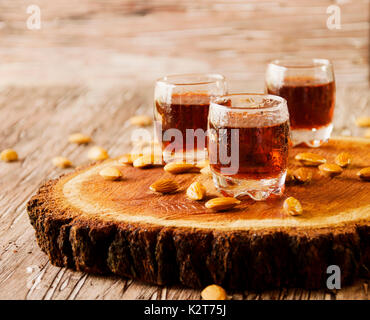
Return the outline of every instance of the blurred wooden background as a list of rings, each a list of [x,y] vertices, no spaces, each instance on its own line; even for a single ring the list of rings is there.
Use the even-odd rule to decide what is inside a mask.
[[[337,85],[337,102],[335,116],[335,135],[362,135],[366,132],[353,124],[358,115],[370,115],[369,72],[369,0],[231,1],[184,1],[52,0],[1,0],[0,5],[0,137],[0,149],[11,147],[18,151],[21,160],[15,163],[0,163],[0,298],[37,299],[72,299],[97,298],[130,299],[199,298],[199,292],[182,288],[159,288],[123,279],[96,277],[54,267],[49,264],[47,258],[38,248],[25,209],[25,203],[43,181],[63,173],[53,168],[50,161],[56,155],[68,156],[76,165],[86,162],[86,147],[69,146],[65,139],[71,132],[82,131],[92,135],[96,143],[107,148],[113,157],[128,150],[130,129],[127,118],[136,113],[151,113],[153,84],[155,79],[166,74],[190,72],[216,72],[224,74],[229,82],[230,91],[262,91],[265,67],[269,60],[290,55],[305,57],[329,58],[334,63]],[[352,287],[333,292],[323,290],[314,292],[284,288],[265,293],[230,293],[233,299],[344,299],[367,299],[368,282],[361,280]],[[327,27],[327,7],[335,4],[341,9],[341,29],[331,31]],[[27,29],[27,8],[31,5],[38,5],[41,11],[41,30]]]
[[[100,85],[110,81],[117,85],[125,83],[135,84],[152,83],[154,79],[167,73],[200,72],[214,71],[226,75],[238,90],[261,89],[265,64],[270,60],[285,55],[298,55],[304,57],[321,57],[330,59],[334,62],[338,84],[363,84],[368,82],[369,16],[369,0],[348,1],[307,0],[293,1],[239,1],[173,1],[167,0],[161,1],[83,0],[77,1],[55,0],[51,2],[47,0],[2,0],[0,4],[0,39],[1,83],[54,84],[69,81]],[[27,30],[26,23],[28,18],[27,7],[32,4],[39,5],[41,12],[41,30]],[[334,4],[341,8],[341,29],[329,30],[326,25],[330,14],[326,13],[328,6]]]

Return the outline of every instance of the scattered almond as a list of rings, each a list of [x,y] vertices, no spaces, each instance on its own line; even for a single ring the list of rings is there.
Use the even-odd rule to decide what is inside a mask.
[[[131,165],[133,164],[133,160],[131,156],[131,154],[125,154],[121,156],[118,160],[119,163],[122,164],[127,165]]]
[[[295,178],[292,170],[290,169],[288,169],[287,172],[285,182],[287,184],[293,184],[295,182]]]
[[[53,165],[60,168],[67,168],[72,166],[72,163],[68,158],[60,156],[56,156],[58,157],[54,157],[52,160]]]
[[[130,156],[133,163],[136,159],[137,159],[143,156],[144,154],[141,152],[132,152],[131,154],[130,152]]]
[[[208,176],[212,176],[212,173],[210,169],[210,166],[209,165],[200,170],[200,173]]]
[[[335,159],[335,163],[339,166],[343,168],[344,168],[350,165],[352,161],[353,158],[352,158],[351,154],[350,154],[346,152],[341,152],[343,153],[338,154]]]
[[[356,119],[356,125],[360,127],[370,127],[370,117],[360,117]]]
[[[162,157],[155,154],[144,154],[144,155],[137,157],[133,162],[133,166],[137,168],[146,168],[150,167],[154,165],[158,165],[162,164]]]
[[[213,284],[208,286],[204,289],[202,290],[201,295],[202,299],[205,300],[225,300],[227,299],[227,295],[225,290],[221,287],[217,285]]]
[[[109,158],[109,156],[106,150],[103,148],[96,146],[94,146],[89,150],[87,155],[90,160],[104,160],[108,158]]]
[[[91,142],[91,138],[88,136],[81,133],[76,133],[69,135],[68,139],[70,143],[82,144],[86,144],[90,142]]]
[[[104,167],[99,173],[104,179],[113,181],[116,180],[120,179],[122,175],[121,171],[118,168],[114,167]]]
[[[357,174],[362,180],[366,181],[370,181],[370,167],[365,167],[367,168],[364,168],[357,172]]]
[[[340,175],[343,171],[343,170],[339,165],[335,164],[331,164],[325,163],[327,164],[323,164],[318,167],[321,173],[325,176],[334,177]]]
[[[170,179],[162,179],[155,182],[149,187],[151,191],[162,193],[172,193],[177,191],[179,187],[179,185],[174,180]]]
[[[301,204],[298,200],[293,197],[289,197],[284,201],[283,208],[287,213],[293,216],[301,215],[303,213],[303,209]]]
[[[367,129],[364,135],[365,138],[370,138],[370,129]]]
[[[313,173],[309,169],[302,167],[294,171],[294,174],[295,180],[301,183],[309,183],[312,179]]]
[[[139,156],[133,161],[133,166],[137,168],[146,168],[152,166],[154,161],[154,156],[150,154],[149,155],[145,155]]]
[[[197,162],[195,165],[197,168],[202,169],[208,166],[209,166],[209,160],[204,160]]]
[[[186,192],[188,198],[192,200],[201,200],[205,197],[206,193],[206,188],[199,182],[193,182],[188,188]]]
[[[152,124],[152,118],[148,116],[144,115],[136,115],[138,116],[134,116],[129,119],[132,125],[141,126],[148,126]]]
[[[195,168],[196,168],[194,164],[183,162],[173,162],[169,163],[164,166],[164,170],[170,173],[175,174],[185,173],[191,171]]]
[[[326,159],[323,157],[317,154],[311,153],[300,153],[295,156],[295,159],[305,166],[317,166],[321,164],[326,163]]]
[[[12,149],[6,149],[1,152],[0,157],[1,160],[6,162],[10,162],[18,160],[18,155],[16,151]]]
[[[241,203],[242,202],[236,199],[237,198],[229,197],[220,197],[218,198],[214,198],[210,200],[205,203],[206,208],[211,209],[217,211],[221,211],[230,209]]]

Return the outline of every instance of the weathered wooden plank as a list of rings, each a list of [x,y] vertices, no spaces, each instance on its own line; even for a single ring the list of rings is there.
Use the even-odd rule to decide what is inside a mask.
[[[3,23],[0,32],[0,59],[9,63],[2,65],[0,83],[81,83],[114,82],[118,79],[122,82],[129,83],[140,80],[150,83],[156,78],[166,73],[217,70],[232,79],[245,81],[263,71],[266,62],[277,57],[294,54],[308,57],[312,56],[327,57],[335,62],[337,78],[348,83],[360,83],[368,80],[368,42],[369,20],[368,1],[350,1],[340,2],[342,29],[330,31],[325,24],[329,15],[325,12],[332,1],[300,1],[294,4],[290,1],[255,1],[246,3],[242,1],[222,2],[205,1],[195,4],[190,0],[175,4],[170,1],[147,1],[137,4],[130,1],[111,0],[103,4],[98,1],[81,1],[77,4],[59,0],[50,5],[46,0],[40,0],[33,2],[41,7],[43,25],[40,30],[29,31],[26,26],[25,4],[20,0],[0,3],[0,10]]]
[[[67,134],[86,128],[86,132],[91,133],[106,130],[113,121],[109,118],[119,118],[125,98],[125,91],[119,92],[113,97],[109,95],[99,102],[97,94],[93,93],[93,101],[98,107],[85,104],[90,99],[89,94],[80,96],[80,99],[56,102],[60,99],[58,95],[44,100],[43,111],[43,125],[40,125],[40,121],[30,115],[27,119],[27,125],[17,128],[12,125],[13,135],[19,140],[12,143],[17,150],[29,163],[25,166],[26,160],[10,164],[1,163],[0,172],[2,187],[1,213],[3,222],[0,230],[2,242],[4,249],[1,253],[1,266],[3,271],[0,276],[0,282],[4,281],[11,286],[16,286],[17,290],[1,290],[2,294],[15,294],[21,297],[30,299],[53,298],[56,294],[58,287],[69,277],[69,286],[65,285],[62,293],[69,292],[59,297],[75,299],[84,283],[84,275],[72,286],[75,278],[70,276],[70,272],[62,273],[59,269],[49,265],[46,257],[35,245],[34,241],[27,241],[34,237],[29,225],[24,206],[27,199],[35,191],[42,180],[59,175],[62,171],[53,169],[50,160],[54,155],[63,154],[71,158],[77,164],[86,162],[86,153],[87,147],[78,147],[70,145],[66,142]],[[113,134],[113,139],[109,135],[100,141],[96,140],[105,146],[111,145],[112,153],[120,150],[125,143],[127,149],[127,137],[121,141],[123,127],[119,121],[115,121],[116,130]],[[45,139],[24,139],[18,137],[31,135],[34,130],[45,135]],[[70,126],[69,116],[81,112],[84,116],[79,118]],[[24,90],[24,98],[29,91],[27,102],[32,103],[32,90]],[[35,277],[36,282],[27,288],[27,279]],[[126,119],[130,108],[126,107],[122,116]],[[21,113],[13,113],[13,117],[22,117]],[[64,95],[68,98],[68,91],[64,91]],[[56,105],[46,105],[51,101]],[[85,111],[81,109],[81,105],[85,105]],[[9,266],[17,269],[13,271]],[[135,107],[140,103],[134,103]],[[32,151],[37,153],[36,157]],[[31,270],[29,275],[27,270]],[[42,284],[47,284],[46,288]]]

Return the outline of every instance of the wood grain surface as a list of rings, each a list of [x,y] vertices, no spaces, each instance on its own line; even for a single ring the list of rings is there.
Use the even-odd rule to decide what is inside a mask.
[[[175,175],[165,171],[160,165],[141,169],[128,165],[121,165],[119,159],[110,159],[82,168],[56,179],[46,182],[27,204],[30,221],[35,230],[38,245],[48,256],[51,264],[96,274],[114,274],[159,285],[182,284],[188,287],[199,288],[215,283],[229,289],[248,289],[259,290],[284,286],[311,289],[324,288],[326,284],[328,266],[336,264],[340,268],[342,285],[351,284],[360,277],[370,277],[370,247],[368,242],[370,235],[370,202],[368,197],[370,185],[356,177],[357,171],[370,163],[370,140],[357,138],[334,138],[315,151],[331,163],[337,154],[346,151],[354,155],[353,163],[339,176],[334,179],[321,176],[317,168],[308,169],[313,175],[312,181],[305,185],[287,185],[284,196],[257,202],[247,197],[236,207],[225,212],[215,212],[205,207],[205,201],[222,196],[213,185],[212,178],[207,174],[192,172]],[[202,201],[192,201],[186,197],[186,190],[193,181],[201,182],[207,190],[206,200]],[[300,217],[293,217],[283,211],[283,202],[289,196],[293,196],[303,204],[304,212]],[[151,191],[149,187],[161,179],[170,179],[178,184],[179,188],[168,194],[159,194]],[[118,181],[108,181],[99,174],[103,168],[116,167],[124,176]],[[308,147],[297,147],[290,151],[289,166],[291,170],[301,166],[294,158],[297,153],[310,151]]]
[[[263,75],[266,62],[273,58],[292,54],[328,58],[334,62],[338,90],[335,117],[335,135],[364,136],[365,129],[355,127],[354,120],[359,116],[370,115],[370,99],[368,77],[368,61],[369,1],[338,1],[342,14],[342,30],[330,30],[326,28],[327,8],[333,1],[265,1],[233,2],[209,1],[193,2],[147,1],[143,2],[121,1],[59,1],[34,0],[41,8],[42,26],[41,30],[27,30],[26,25],[28,4],[20,0],[0,2],[0,120],[0,149],[15,148],[21,159],[13,163],[0,163],[0,299],[200,299],[199,291],[178,287],[157,287],[130,280],[113,277],[99,277],[52,266],[37,246],[25,209],[26,202],[44,181],[71,170],[54,169],[50,160],[57,155],[68,156],[76,166],[88,163],[86,154],[89,147],[68,144],[68,134],[81,131],[92,136],[95,144],[108,148],[111,157],[129,151],[132,128],[127,120],[131,115],[144,113],[152,115],[153,80],[165,74],[195,71],[201,72],[210,71],[223,73],[229,80],[231,91],[263,91]],[[368,299],[368,280],[362,280],[351,286],[335,291],[324,290],[316,291],[283,288],[266,292],[228,292],[231,299]]]
[[[323,177],[316,167],[307,168],[314,176],[309,184],[286,185],[285,196],[273,198],[266,201],[254,201],[246,197],[235,209],[219,214],[205,208],[204,202],[214,197],[222,197],[221,193],[217,191],[210,176],[206,174],[195,173],[173,174],[167,172],[160,166],[141,169],[120,164],[119,159],[110,159],[86,169],[79,169],[70,175],[61,178],[48,192],[50,196],[47,206],[57,216],[64,210],[95,220],[120,222],[127,223],[151,224],[155,226],[212,229],[222,232],[241,230],[274,230],[291,229],[292,235],[297,232],[316,233],[321,228],[345,227],[348,223],[360,225],[370,220],[370,201],[368,197],[370,186],[355,174],[370,163],[370,139],[334,138],[313,152],[324,157],[328,163],[334,163],[335,156],[342,152],[349,152],[354,158],[351,165],[338,178]],[[179,186],[177,192],[163,195],[150,191],[149,186],[160,179],[170,179],[177,182]],[[289,216],[283,212],[283,201],[290,196],[300,200],[305,210],[305,214],[299,218]],[[195,181],[202,183],[208,191],[205,201],[192,201],[186,197],[186,189]],[[119,168],[123,176],[119,181],[108,181],[99,175],[101,169],[112,167]],[[306,147],[295,147],[290,152],[288,167],[293,170],[303,166],[294,158],[297,153],[313,151]]]

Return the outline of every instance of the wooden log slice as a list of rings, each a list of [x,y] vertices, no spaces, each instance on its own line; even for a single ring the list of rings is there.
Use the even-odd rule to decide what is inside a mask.
[[[369,277],[370,259],[370,183],[362,181],[355,174],[362,167],[370,165],[370,141],[362,139],[334,139],[319,149],[295,148],[291,151],[289,167],[294,168],[300,166],[293,157],[300,152],[309,151],[323,155],[331,163],[339,152],[346,151],[354,155],[354,163],[339,176],[334,178],[321,177],[317,168],[312,168],[314,175],[311,184],[287,186],[283,197],[262,202],[247,200],[231,211],[215,213],[205,208],[204,201],[197,202],[186,199],[185,190],[194,181],[201,181],[208,189],[208,199],[218,195],[210,178],[201,174],[170,175],[161,168],[139,169],[128,166],[119,166],[117,160],[110,160],[75,171],[58,179],[46,182],[29,202],[27,208],[31,222],[36,231],[37,242],[53,264],[83,271],[104,274],[115,274],[160,285],[177,283],[196,288],[215,282],[229,289],[246,289],[260,290],[273,287],[292,286],[307,288],[326,287],[328,265],[338,265],[341,270],[342,285],[348,284],[361,274]],[[174,194],[162,195],[151,192],[148,186],[161,177],[171,177],[180,183],[182,189]],[[282,205],[286,196],[293,196],[300,200],[304,208],[304,214],[299,217],[292,217],[283,212]],[[125,177],[120,181],[106,181],[98,173],[104,166],[118,165]]]

